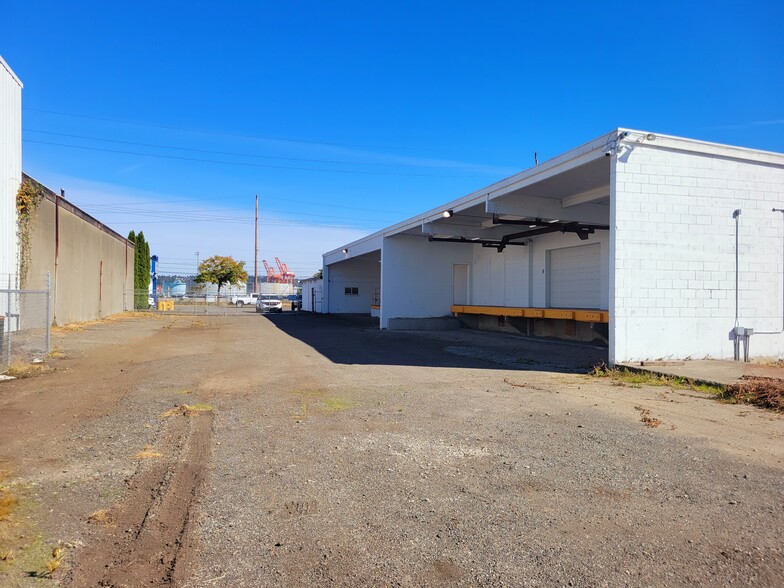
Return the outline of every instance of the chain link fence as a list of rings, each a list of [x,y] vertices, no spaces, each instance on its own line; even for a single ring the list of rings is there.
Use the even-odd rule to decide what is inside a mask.
[[[124,292],[124,311],[158,312],[168,314],[191,315],[235,315],[251,313],[255,312],[255,300],[251,300],[249,295],[224,295],[197,293],[186,293],[182,295],[165,297],[158,295],[157,302],[147,290],[129,290]],[[290,307],[290,302],[284,300],[284,307],[287,302]]]
[[[51,291],[49,278],[29,279],[21,288],[17,276],[0,276],[0,367],[5,368],[16,363],[29,363],[37,359],[43,359],[51,352]]]

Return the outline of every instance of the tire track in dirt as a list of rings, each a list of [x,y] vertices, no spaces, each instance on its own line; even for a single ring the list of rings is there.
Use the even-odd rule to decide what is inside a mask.
[[[116,506],[111,514],[111,525],[102,529],[95,541],[85,552],[64,583],[71,588],[103,587],[174,586],[182,583],[190,574],[189,560],[195,551],[194,506],[208,471],[212,417],[211,413],[182,410],[167,419],[155,450],[163,456],[144,464],[128,483],[129,491],[122,503]]]

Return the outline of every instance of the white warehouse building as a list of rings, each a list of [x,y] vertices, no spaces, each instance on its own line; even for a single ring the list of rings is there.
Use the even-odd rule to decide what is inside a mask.
[[[617,129],[555,158],[468,195],[324,254],[323,312],[374,314],[382,330],[449,326],[456,316],[469,326],[606,343],[610,363],[667,358],[734,358],[744,348],[754,357],[784,357],[784,211],[784,178],[784,154],[624,129]]]
[[[12,286],[17,288],[18,258],[16,195],[22,180],[22,152],[21,99],[22,83],[4,60],[0,57],[0,184],[0,288],[7,288],[9,276],[13,282]]]

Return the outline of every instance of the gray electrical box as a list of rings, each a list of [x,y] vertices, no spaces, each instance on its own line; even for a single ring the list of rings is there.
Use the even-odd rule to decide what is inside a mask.
[[[736,336],[740,337],[753,335],[753,330],[752,328],[740,327],[734,327],[733,331]]]

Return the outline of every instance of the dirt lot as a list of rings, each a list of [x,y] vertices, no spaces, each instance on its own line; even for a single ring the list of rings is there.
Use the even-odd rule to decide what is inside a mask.
[[[594,348],[531,342],[520,338],[465,331],[446,333],[380,333],[367,321],[286,313],[267,317],[246,309],[232,316],[133,317],[55,334],[54,372],[0,384],[0,583],[4,586],[389,586],[575,586],[780,585],[784,576],[784,422],[780,415],[745,406],[721,404],[698,392],[618,385],[579,373],[603,354]]]

